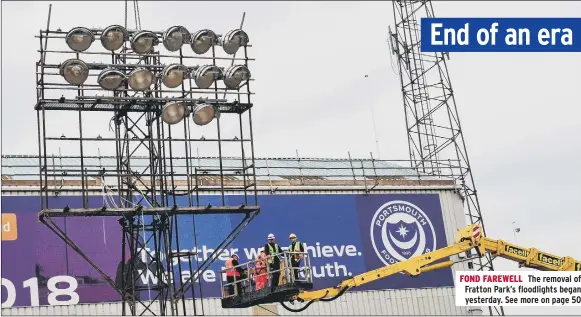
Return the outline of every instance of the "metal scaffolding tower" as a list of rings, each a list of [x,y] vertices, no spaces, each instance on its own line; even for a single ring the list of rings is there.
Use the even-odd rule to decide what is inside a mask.
[[[465,201],[464,208],[470,224],[481,224],[484,235],[484,225],[476,189],[461,127],[460,120],[446,63],[449,58],[449,53],[429,53],[421,51],[420,21],[422,17],[430,18],[435,16],[431,1],[406,1],[394,0],[393,5],[395,31],[390,30],[389,42],[393,53],[397,57],[402,90],[411,165],[421,173],[447,179],[451,173],[461,188],[461,193]],[[494,271],[491,255],[475,259],[475,269]],[[504,315],[503,307],[489,307],[490,315]]]
[[[37,114],[40,185],[41,194],[39,220],[60,238],[98,273],[98,279],[118,294],[122,304],[122,314],[139,315],[144,313],[156,315],[203,315],[203,305],[197,306],[195,299],[203,297],[199,280],[203,274],[259,213],[256,185],[251,109],[253,105],[251,101],[248,43],[248,36],[240,28],[219,35],[206,28],[191,33],[183,26],[171,27],[164,31],[144,31],[140,29],[138,5],[135,0],[136,29],[128,29],[126,0],[125,26],[115,25],[103,29],[78,27],[66,31],[50,29],[50,10],[46,28],[38,33],[40,58],[36,65]],[[116,278],[88,257],[70,233],[75,220],[87,217],[117,217],[122,237],[117,251],[121,259]],[[233,222],[231,230],[203,261],[198,260],[197,217],[217,215],[239,215],[240,223]],[[80,201],[73,206],[61,206],[54,198],[59,192],[47,184],[58,177],[62,177],[61,188],[69,184],[68,179],[80,179]],[[67,165],[57,169],[50,169],[49,158],[61,144],[77,147],[79,165]],[[198,144],[207,144],[217,152],[218,167],[209,168],[199,165],[199,155],[193,153]],[[89,153],[96,148],[115,154],[111,165],[89,168],[94,161]],[[184,251],[178,226],[190,218],[193,224],[193,246]],[[68,129],[73,137],[55,134],[54,130],[67,123],[63,118],[69,113],[75,113],[78,119],[77,129]],[[220,122],[226,118],[232,118],[233,126],[239,128],[234,138],[223,138],[225,125]],[[241,153],[225,167],[223,152],[227,144]],[[201,196],[208,192],[219,193],[221,200],[211,203],[205,202]],[[97,200],[91,193],[97,183],[103,185],[103,201]],[[225,199],[225,192],[236,192],[237,199]],[[180,154],[185,166],[174,166],[176,159]],[[107,133],[107,127],[115,133],[110,137],[101,137],[100,133]],[[148,271],[155,282],[142,281]],[[102,130],[86,127],[100,122]],[[234,185],[227,182],[233,177],[242,180]],[[206,185],[207,178],[212,178],[218,184]],[[207,138],[201,134],[213,132],[217,136]],[[65,42],[71,50],[59,50]],[[96,113],[109,113],[100,120]]]

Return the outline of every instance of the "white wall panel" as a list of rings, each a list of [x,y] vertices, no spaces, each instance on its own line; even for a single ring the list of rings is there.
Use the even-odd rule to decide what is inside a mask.
[[[328,316],[339,315],[464,315],[468,314],[466,307],[454,307],[454,288],[433,288],[431,289],[415,289],[349,292],[332,302],[320,302],[314,303],[303,312],[295,313],[287,311],[280,305],[261,305],[279,315],[287,316],[324,315]],[[64,316],[71,315],[122,315],[121,303],[100,303],[98,304],[83,304],[67,306],[14,307],[2,309],[2,315],[60,315]],[[216,298],[207,298],[202,301],[196,300],[197,313],[202,314],[202,307],[204,315],[220,315],[245,316],[258,314],[258,310],[250,308],[238,309],[222,309],[220,300]],[[188,315],[193,315],[193,301],[189,300],[186,307]],[[155,311],[159,308],[155,302],[150,309]],[[140,304],[138,308],[138,315],[144,310]],[[305,304],[300,304],[293,308],[298,308]],[[152,315],[148,311],[143,316]]]

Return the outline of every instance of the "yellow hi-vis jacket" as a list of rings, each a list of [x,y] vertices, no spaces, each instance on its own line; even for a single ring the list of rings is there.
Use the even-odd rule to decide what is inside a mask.
[[[291,252],[301,252],[300,250],[301,242],[299,241],[295,241],[294,248],[293,247],[292,242],[290,246],[289,244],[288,251]],[[303,257],[303,255],[301,254],[295,254],[295,259],[298,260],[302,259]]]
[[[269,243],[268,242],[269,254],[268,263],[271,264],[273,264],[275,259],[275,255],[278,256],[277,254],[280,253],[279,245],[275,243],[275,247],[274,247]]]

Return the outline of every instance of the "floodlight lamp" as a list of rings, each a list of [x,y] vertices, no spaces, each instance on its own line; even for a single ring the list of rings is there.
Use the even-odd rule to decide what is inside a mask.
[[[64,77],[64,78],[69,84],[76,85],[80,85],[84,83],[88,77],[89,71],[88,67],[82,60],[76,59],[70,59],[62,63],[60,67],[60,75]]]
[[[140,91],[146,90],[150,87],[154,80],[154,74],[150,70],[143,68],[138,68],[134,70],[129,74],[129,79],[128,84],[133,90]]]
[[[126,78],[124,73],[116,69],[109,68],[100,73],[98,77],[97,81],[100,87],[106,90],[115,90],[120,87],[124,83]]]
[[[159,44],[159,40],[156,34],[150,31],[141,31],[135,34],[131,40],[131,47],[135,53],[140,54],[146,54],[152,51],[154,46]]]
[[[198,68],[193,74],[194,80],[198,88],[203,89],[207,89],[211,87],[214,82],[218,79],[222,77],[222,72],[220,68],[214,65],[205,65]]]
[[[249,41],[249,37],[243,30],[239,29],[235,29],[228,32],[221,38],[221,44],[225,52],[230,55],[235,54],[240,47],[247,45]]]
[[[165,86],[169,88],[175,88],[182,84],[183,80],[187,77],[188,72],[188,68],[183,65],[179,64],[172,64],[164,68],[162,75],[162,81]]]
[[[207,124],[211,122],[216,116],[218,112],[216,111],[212,105],[206,104],[198,104],[194,107],[193,114],[193,120],[196,125],[202,126]]]
[[[110,51],[115,51],[122,47],[124,43],[128,38],[128,34],[125,28],[119,25],[113,25],[104,29],[101,35],[100,39],[103,47]]]
[[[163,45],[168,51],[173,52],[180,50],[180,49],[184,43],[188,43],[190,40],[190,35],[189,31],[185,28],[181,26],[174,26],[165,31],[163,38]]]
[[[226,70],[224,74],[223,81],[227,88],[232,89],[238,89],[241,85],[243,81],[247,81],[251,78],[251,73],[247,67],[243,65],[233,65]]]
[[[203,54],[207,52],[212,46],[218,43],[218,37],[213,31],[208,29],[203,29],[205,30],[200,30],[194,33],[191,38],[190,44],[193,51],[197,54]]]
[[[82,52],[86,50],[90,47],[93,42],[95,38],[93,33],[89,29],[82,27],[77,27],[70,30],[66,36],[65,40],[70,49],[77,52]]]
[[[172,125],[180,122],[187,114],[187,106],[182,102],[178,102],[172,101],[163,106],[162,113],[162,120],[166,123]]]

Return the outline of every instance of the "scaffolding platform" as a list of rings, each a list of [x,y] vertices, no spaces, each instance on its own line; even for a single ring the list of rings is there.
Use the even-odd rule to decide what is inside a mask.
[[[251,307],[256,305],[272,303],[277,303],[282,301],[286,301],[290,298],[297,295],[302,290],[313,290],[313,283],[303,282],[295,282],[293,283],[287,283],[277,287],[273,290],[269,287],[260,290],[247,293],[237,296],[222,298],[221,302],[222,304],[222,308],[244,308]]]

